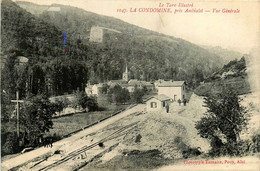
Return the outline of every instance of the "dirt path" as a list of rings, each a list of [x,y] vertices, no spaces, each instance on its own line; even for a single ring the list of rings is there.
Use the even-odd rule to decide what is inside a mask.
[[[120,119],[129,115],[136,112],[140,112],[144,110],[145,105],[141,104],[140,104],[117,115],[91,127],[84,130],[70,137],[64,139],[57,142],[53,143],[53,148],[46,148],[42,147],[32,151],[20,155],[8,160],[4,161],[1,165],[1,169],[4,170],[8,170],[16,167],[26,163],[35,159],[39,157],[42,157],[49,154],[52,154],[63,146],[72,142],[75,142],[81,138],[87,135],[95,132],[119,120]]]

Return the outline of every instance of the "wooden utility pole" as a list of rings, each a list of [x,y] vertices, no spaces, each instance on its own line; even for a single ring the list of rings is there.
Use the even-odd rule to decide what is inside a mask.
[[[24,101],[23,100],[19,100],[19,91],[16,91],[16,100],[11,100],[11,102],[15,102],[17,104],[16,109],[17,107],[17,135],[19,138],[19,131],[20,133],[19,124],[19,103],[23,103]]]

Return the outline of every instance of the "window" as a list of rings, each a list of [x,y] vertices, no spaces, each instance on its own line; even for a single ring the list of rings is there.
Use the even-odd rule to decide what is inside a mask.
[[[165,107],[165,102],[163,102],[163,107]]]
[[[157,108],[157,103],[155,102],[151,102],[151,108]]]

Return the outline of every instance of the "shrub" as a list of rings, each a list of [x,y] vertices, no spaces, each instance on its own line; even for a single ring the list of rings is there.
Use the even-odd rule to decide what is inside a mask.
[[[260,152],[260,134],[256,134],[258,135],[254,135],[252,138],[250,146],[250,152],[255,153]]]
[[[18,151],[19,149],[19,144],[18,139],[16,133],[17,132],[12,132],[7,134],[6,140],[3,146],[2,147],[2,155],[8,154],[12,154]]]
[[[192,148],[187,145],[183,142],[181,137],[177,136],[179,137],[177,137],[174,139],[174,143],[177,147],[178,149],[182,151],[182,154],[183,158],[188,158],[193,156],[197,156],[201,154],[201,153],[198,148]]]

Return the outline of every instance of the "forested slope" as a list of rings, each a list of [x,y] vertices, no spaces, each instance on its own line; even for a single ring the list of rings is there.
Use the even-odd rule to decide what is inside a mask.
[[[2,88],[14,95],[15,90],[19,89],[23,98],[27,94],[33,94],[46,93],[49,95],[58,95],[66,93],[70,93],[78,88],[83,90],[87,82],[94,83],[117,79],[121,79],[126,64],[131,71],[131,78],[140,79],[150,81],[158,79],[162,79],[185,80],[191,88],[196,87],[201,80],[217,70],[224,63],[219,57],[196,45],[180,39],[150,31],[114,18],[95,14],[74,7],[58,5],[52,5],[61,9],[59,12],[48,11],[49,6],[41,6],[30,3],[18,2],[25,10],[10,0],[2,0],[2,23],[1,27],[2,37],[2,57],[7,64],[2,73],[4,82]],[[115,30],[119,32],[108,31],[104,31],[103,42],[99,43],[89,42],[89,36],[92,25]],[[29,60],[29,65],[25,65],[21,66],[17,64],[17,56],[26,56]],[[66,31],[67,51],[67,55],[64,54],[64,50],[63,35]],[[33,12],[38,11],[33,15],[27,11]]]

